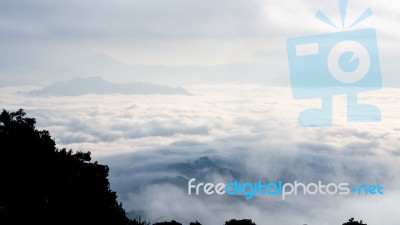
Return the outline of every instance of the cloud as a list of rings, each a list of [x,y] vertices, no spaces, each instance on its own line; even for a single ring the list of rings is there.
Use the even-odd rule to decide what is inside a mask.
[[[257,85],[226,85],[212,85],[190,86],[184,88],[194,94],[189,96],[137,95],[94,95],[46,97],[27,97],[24,93],[36,87],[10,87],[0,89],[0,104],[10,110],[25,108],[29,115],[36,118],[40,129],[48,129],[60,146],[83,151],[91,151],[95,160],[109,165],[111,185],[128,211],[142,213],[152,220],[164,215],[166,219],[177,219],[185,223],[196,219],[207,224],[220,224],[231,218],[251,218],[259,224],[292,224],[296,223],[321,224],[339,224],[351,217],[357,216],[370,224],[379,224],[383,217],[388,225],[395,225],[400,218],[393,211],[399,196],[397,189],[400,182],[397,178],[400,136],[398,132],[400,124],[395,112],[399,89],[390,88],[361,95],[360,102],[367,102],[381,107],[383,118],[381,123],[350,123],[345,122],[345,101],[334,99],[334,126],[330,128],[299,128],[297,124],[298,113],[307,108],[315,108],[320,104],[318,100],[294,101],[288,88],[274,88]],[[270,181],[283,180],[288,182],[298,180],[306,183],[321,180],[325,182],[348,182],[354,184],[382,184],[385,188],[385,196],[345,197],[297,196],[284,201],[271,197],[256,197],[249,202],[240,197],[214,196],[187,196],[184,181],[192,177],[202,180],[227,182],[237,179],[250,182],[259,180]]]
[[[273,0],[264,1],[258,0],[247,1],[243,0],[236,1],[222,0],[218,1],[206,0],[196,0],[192,1],[176,0],[167,1],[155,0],[148,1],[140,0],[133,1],[123,0],[112,2],[104,0],[100,1],[61,1],[57,4],[47,0],[29,1],[25,0],[18,4],[10,0],[2,2],[1,12],[2,22],[0,29],[3,38],[13,37],[22,38],[56,38],[64,40],[88,40],[109,39],[122,40],[175,39],[182,40],[208,38],[221,38],[225,39],[233,37],[240,38],[261,36],[270,38],[275,35],[281,36],[288,32],[320,29],[324,27],[330,29],[312,18],[318,9],[322,10],[337,24],[341,23],[338,1],[321,2],[315,0],[311,1],[281,2]],[[399,5],[394,0],[382,2],[366,1],[349,1],[348,19],[353,20],[358,16],[368,7],[373,8],[379,16],[377,20],[394,22],[393,18],[399,10]],[[310,27],[308,22],[316,23],[316,27]],[[307,23],[295,23],[300,19]]]
[[[0,13],[0,79],[0,85],[33,84],[42,84],[77,77],[101,76],[113,82],[133,82],[142,81],[172,85],[233,82],[260,83],[274,85],[288,84],[287,75],[288,71],[285,44],[287,38],[308,35],[338,32],[313,17],[318,9],[322,10],[337,24],[341,24],[337,1],[310,1],[306,0],[285,2],[272,0],[231,1],[227,0],[211,1],[191,1],[173,0],[168,2],[160,0],[142,1],[119,0],[115,2],[105,1],[60,1],[56,4],[46,0],[16,2],[7,0],[1,2]],[[382,2],[354,0],[349,2],[348,17],[351,22],[369,6],[374,11],[375,15],[356,28],[377,28],[382,59],[382,68],[386,77],[385,82],[389,85],[398,85],[396,61],[398,57],[398,41],[400,33],[392,28],[399,26],[396,16],[400,10],[400,4],[390,0]]]
[[[192,1],[172,0],[167,2],[160,0],[145,1],[141,0],[134,1],[120,0],[115,2],[105,1],[88,1],[84,2],[74,1],[62,1],[58,4],[45,0],[32,2],[23,0],[23,5],[10,1],[3,1],[2,17],[8,19],[9,23],[3,23],[2,32],[8,35],[17,34],[21,37],[36,37],[40,35],[44,37],[57,37],[63,39],[88,39],[127,38],[137,40],[152,38],[158,39],[163,38],[187,38],[214,37],[248,33],[248,35],[256,31],[253,22],[261,12],[255,1],[237,1],[233,2],[228,0],[216,1],[207,0],[203,1],[196,0]]]

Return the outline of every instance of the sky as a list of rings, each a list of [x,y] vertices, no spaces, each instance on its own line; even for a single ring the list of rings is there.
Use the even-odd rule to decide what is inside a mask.
[[[191,1],[179,0],[146,0],[90,1],[63,0],[55,2],[47,0],[23,1],[1,0],[0,5],[0,81],[2,86],[18,84],[46,84],[50,82],[78,77],[101,76],[106,79],[117,82],[144,81],[173,85],[183,85],[201,83],[216,83],[233,82],[260,83],[270,85],[287,85],[289,81],[286,50],[286,38],[340,31],[325,24],[315,18],[316,10],[322,10],[336,25],[341,23],[338,1],[314,0],[283,1],[271,0],[218,0],[195,0]],[[346,25],[350,24],[369,6],[375,15],[353,29],[373,28],[377,30],[385,84],[391,86],[400,84],[397,74],[396,60],[399,56],[399,23],[400,4],[393,0],[377,1],[351,0],[348,7]]]
[[[397,212],[400,199],[399,184],[400,130],[399,109],[400,84],[398,62],[400,51],[400,3],[393,0],[350,0],[345,26],[351,24],[368,6],[375,14],[352,29],[376,28],[383,81],[383,89],[359,94],[359,102],[376,105],[382,112],[382,121],[374,123],[347,123],[346,118],[346,96],[334,96],[333,101],[333,126],[326,128],[305,128],[298,125],[298,115],[305,109],[316,108],[321,105],[320,99],[294,100],[291,91],[286,42],[288,38],[345,31],[328,26],[315,18],[316,11],[321,10],[337,25],[341,24],[338,0],[299,0],[293,1],[271,0],[98,0],[76,1],[24,0],[16,1],[0,0],[0,106],[11,111],[24,108],[30,117],[36,118],[38,129],[48,130],[60,148],[70,148],[76,151],[91,151],[93,160],[109,165],[111,188],[116,191],[126,210],[131,214],[140,213],[146,219],[178,220],[186,224],[197,219],[205,225],[221,224],[230,218],[252,218],[257,224],[274,225],[300,224],[317,225],[338,225],[353,217],[364,220],[370,225],[397,225],[400,218]],[[301,196],[284,201],[260,197],[247,201],[242,198],[220,197],[188,196],[181,179],[191,177],[216,182],[239,178],[246,181],[283,179],[289,181],[296,179],[306,182],[324,181],[375,184],[385,185],[385,196],[338,197]],[[91,79],[75,79],[70,83],[104,79],[112,83],[143,82],[184,88],[189,94],[183,95],[104,93],[99,92],[71,95],[35,95],[29,94],[54,82],[65,81],[78,77]],[[61,82],[54,87],[63,87]]]

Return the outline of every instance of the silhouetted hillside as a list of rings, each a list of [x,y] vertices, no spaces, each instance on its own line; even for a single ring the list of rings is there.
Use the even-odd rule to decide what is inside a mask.
[[[0,224],[109,224],[115,225],[131,223],[126,217],[122,205],[118,203],[116,193],[110,190],[110,185],[107,177],[109,170],[107,166],[101,165],[96,162],[91,162],[90,152],[85,153],[68,151],[64,149],[57,149],[48,131],[40,131],[35,128],[35,118],[26,118],[23,110],[11,113],[3,110],[0,117]]]
[[[148,83],[129,83],[119,84],[111,83],[102,79],[101,77],[93,77],[89,78],[77,78],[70,80],[66,82],[57,82],[50,85],[39,90],[30,91],[29,94],[39,96],[55,95],[56,96],[75,96],[87,94],[139,94],[143,95],[148,94],[179,95],[188,95],[189,93],[184,89],[180,87],[176,88],[161,85],[157,85]]]

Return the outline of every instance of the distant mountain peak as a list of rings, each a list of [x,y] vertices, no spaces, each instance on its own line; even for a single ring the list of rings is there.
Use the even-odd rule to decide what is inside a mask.
[[[67,81],[56,82],[52,84],[41,89],[29,92],[30,95],[41,96],[51,95],[56,96],[75,96],[87,94],[133,94],[144,95],[151,94],[174,95],[189,95],[188,91],[180,87],[171,87],[167,86],[148,83],[137,82],[129,83],[123,83],[121,84],[108,82],[98,75],[93,77],[83,78],[77,77]]]

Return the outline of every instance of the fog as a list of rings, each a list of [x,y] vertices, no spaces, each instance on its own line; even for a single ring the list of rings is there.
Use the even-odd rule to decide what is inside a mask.
[[[175,219],[186,223],[196,219],[205,224],[220,224],[231,218],[251,218],[259,224],[339,224],[351,217],[361,218],[369,224],[396,224],[400,218],[395,212],[399,198],[398,185],[399,130],[398,107],[392,104],[398,101],[399,90],[389,88],[362,95],[361,101],[377,105],[382,111],[382,121],[378,123],[347,123],[345,117],[345,102],[342,97],[334,100],[334,126],[330,128],[300,128],[297,124],[298,113],[307,108],[318,107],[318,101],[293,101],[289,88],[272,88],[259,85],[206,85],[185,87],[192,95],[187,96],[143,95],[124,95],[120,94],[104,95],[89,94],[78,96],[35,97],[25,94],[38,87],[12,87],[0,89],[2,97],[0,103],[9,110],[24,108],[29,116],[37,118],[37,128],[49,130],[59,147],[71,148],[76,151],[91,151],[93,159],[109,165],[111,186],[116,191],[126,210],[132,215],[141,214],[144,218],[154,220],[160,217],[164,220]],[[321,181],[328,183],[347,182],[354,186],[364,184],[370,185],[379,184],[384,186],[384,196],[360,196],[356,195],[342,196],[290,196],[284,201],[279,197],[268,197],[256,196],[249,201],[242,196],[187,196],[187,180],[193,177],[199,182],[231,182],[237,179],[243,182],[269,181],[274,182],[281,180],[287,182],[299,181],[305,183]]]

